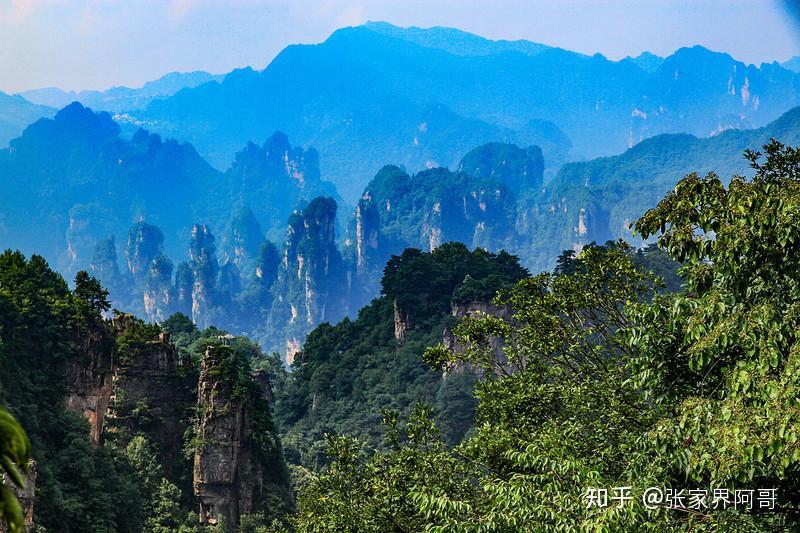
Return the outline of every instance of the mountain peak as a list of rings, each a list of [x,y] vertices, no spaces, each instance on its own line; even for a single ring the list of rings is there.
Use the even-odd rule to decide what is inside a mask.
[[[443,50],[451,54],[461,56],[485,56],[512,51],[522,53],[529,56],[534,56],[550,48],[546,45],[525,40],[492,40],[461,30],[454,28],[439,26],[424,28],[414,26],[408,27],[399,27],[388,22],[378,21],[370,21],[360,27],[375,33],[414,43],[423,47]]]
[[[646,72],[651,73],[655,72],[661,65],[664,61],[664,58],[652,53],[648,51],[645,51],[635,57],[626,57],[631,61],[641,68]]]
[[[47,145],[63,143],[72,144],[76,142],[103,143],[118,137],[120,129],[107,112],[96,113],[78,102],[73,102],[57,112],[53,118],[42,118],[25,128],[21,136],[11,141],[11,145],[17,148],[21,148],[25,145],[37,146],[43,143]]]

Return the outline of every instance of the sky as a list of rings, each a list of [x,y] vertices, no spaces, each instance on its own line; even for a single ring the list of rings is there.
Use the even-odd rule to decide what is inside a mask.
[[[220,74],[246,65],[262,70],[279,51],[289,44],[322,42],[334,29],[379,19],[401,26],[451,26],[494,39],[526,39],[589,54],[599,52],[614,60],[646,50],[664,56],[683,46],[698,44],[728,53],[747,63],[782,61],[800,53],[799,2],[763,0],[361,0],[0,0],[0,91],[11,93],[29,89],[54,86],[69,90],[102,89],[119,85],[137,87],[168,72],[202,70]]]

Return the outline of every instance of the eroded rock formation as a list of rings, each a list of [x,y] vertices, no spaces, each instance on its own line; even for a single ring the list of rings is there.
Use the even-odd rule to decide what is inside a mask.
[[[260,380],[240,375],[236,356],[229,348],[222,346],[209,346],[206,352],[202,364],[198,388],[197,406],[198,410],[197,445],[194,458],[194,494],[199,500],[200,524],[216,524],[221,520],[230,531],[238,527],[241,516],[259,510],[263,505],[266,494],[265,481],[272,476],[263,443],[258,439],[265,436],[254,433],[261,420],[259,410],[266,407],[268,383],[264,383],[265,376]]]
[[[496,305],[486,300],[470,300],[472,301],[453,303],[452,314],[456,319],[460,320],[466,317],[478,318],[482,316],[492,316],[507,320],[511,319],[511,313],[508,307]],[[504,351],[505,343],[503,339],[498,337],[489,337],[488,342],[494,357],[501,365],[505,365],[506,359]],[[457,338],[451,329],[447,328],[443,334],[443,345],[456,353],[462,353],[467,349]],[[459,362],[448,373],[462,372],[466,369],[466,365]],[[478,375],[481,375],[481,370],[471,367],[469,368]]]
[[[183,436],[190,422],[191,410],[195,402],[194,388],[196,381],[196,374],[188,358],[182,358],[178,351],[170,342],[167,333],[161,333],[158,339],[128,343],[123,352],[118,355],[113,373],[106,427],[106,431],[119,431],[126,428],[128,434],[144,433],[160,452],[161,463],[167,473],[172,472],[182,459]],[[115,322],[115,326],[121,333],[126,326],[124,318],[118,318]]]
[[[336,202],[331,198],[315,198],[304,210],[295,212],[290,218],[274,293],[275,301],[270,317],[273,327],[285,331],[288,339],[302,340],[313,327],[324,321],[333,322],[343,317],[346,312],[347,280],[342,258],[335,241]]]
[[[123,445],[134,435],[144,435],[156,450],[165,475],[176,482],[193,480],[193,489],[199,505],[201,524],[214,524],[223,516],[225,527],[235,528],[243,514],[275,512],[265,502],[290,502],[288,477],[270,411],[272,392],[267,373],[252,373],[244,355],[225,345],[208,346],[198,375],[191,360],[176,349],[165,332],[154,336],[150,327],[130,315],[117,315],[113,321],[100,323],[84,342],[85,357],[77,359],[67,370],[67,408],[84,416],[89,422],[92,442],[100,446],[106,438]],[[193,465],[188,463],[184,453],[186,434],[195,434]],[[32,510],[34,490],[30,488],[30,504]],[[219,342],[225,342],[233,337],[225,336]]]
[[[96,446],[100,443],[106,414],[112,389],[113,367],[113,341],[110,330],[106,324],[98,324],[97,328],[87,332],[82,339],[82,347],[83,357],[69,361],[66,367],[65,383],[66,387],[66,409],[83,416],[89,423],[91,440]]]

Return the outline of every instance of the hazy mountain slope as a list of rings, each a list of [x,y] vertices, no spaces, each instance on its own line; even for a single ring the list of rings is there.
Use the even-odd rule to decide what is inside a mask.
[[[337,197],[335,186],[320,179],[318,155],[313,149],[293,148],[284,134],[275,133],[261,147],[250,142],[237,156],[235,164],[225,173],[214,170],[192,147],[139,129],[129,140],[120,135],[120,128],[107,112],[96,113],[74,102],[58,112],[54,119],[42,119],[26,128],[23,135],[11,141],[9,149],[0,150],[0,177],[5,193],[0,199],[0,247],[40,253],[66,272],[87,267],[96,243],[112,235],[123,246],[133,223],[143,221],[156,225],[164,232],[164,252],[173,257],[182,257],[194,223],[208,223],[216,232],[223,232],[239,211],[250,210],[263,231],[282,236],[289,213],[321,193]]]
[[[647,72],[650,73],[657,71],[664,62],[664,58],[661,57],[646,51],[635,57],[630,58],[634,63]]]
[[[728,56],[697,47],[680,50],[659,62],[648,56],[614,62],[598,54],[592,57],[550,47],[535,54],[516,52],[451,29],[403,29],[376,24],[335,31],[323,44],[287,46],[264,71],[242,70],[231,72],[220,84],[207,84],[152,103],[135,117],[156,123],[158,131],[192,142],[215,166],[227,166],[235,149],[249,138],[261,138],[277,128],[302,144],[313,144],[321,153],[323,175],[332,180],[347,199],[352,200],[377,170],[386,163],[404,164],[411,172],[432,164],[453,165],[465,151],[465,146],[497,141],[526,145],[532,142],[517,132],[533,119],[550,121],[568,135],[573,147],[572,159],[617,153],[643,139],[664,132],[684,132],[703,137],[730,127],[751,127],[765,124],[800,102],[800,76],[776,64],[748,66]],[[467,42],[461,50],[474,50],[471,55],[449,53],[448,39]],[[445,117],[430,118],[431,109],[444,111]]]
[[[75,100],[86,106],[98,110],[117,112],[129,111],[143,108],[155,98],[170,96],[185,88],[192,88],[207,82],[221,80],[222,76],[209,74],[203,71],[196,71],[185,73],[173,72],[165,75],[158,79],[145,83],[141,88],[116,87],[103,91],[94,90],[68,91],[53,87],[23,91],[20,95],[33,103],[58,108],[64,107]]]
[[[790,59],[780,64],[786,69],[791,70],[795,72],[800,72],[800,56],[795,56]]]
[[[35,121],[42,117],[51,116],[55,113],[55,109],[40,105],[34,104],[20,96],[16,95],[13,96],[0,92],[0,147],[5,147],[11,139],[20,135],[25,127]]]
[[[205,193],[219,183],[220,175],[201,158],[192,147],[172,140],[162,141],[160,137],[141,130],[129,142],[119,137],[119,128],[107,113],[97,114],[75,102],[58,112],[54,119],[43,119],[26,128],[24,134],[10,143],[10,148],[0,153],[0,175],[6,192],[0,201],[0,242],[3,248],[18,248],[26,252],[37,252],[58,263],[62,269],[70,270],[76,261],[87,260],[96,241],[110,234],[123,234],[133,221],[146,218],[164,226],[171,244],[180,235],[187,237],[193,219],[199,215]]]
[[[377,21],[364,24],[366,28],[378,33],[405,40],[425,47],[441,49],[455,55],[473,56],[490,55],[505,52],[521,52],[531,57],[553,47],[525,40],[492,40],[467,32],[458,29],[438,26],[429,28],[410,27],[402,28],[386,22]]]
[[[705,173],[714,171],[727,181],[733,174],[749,175],[750,169],[742,155],[745,149],[758,149],[773,137],[789,145],[800,145],[800,108],[794,108],[766,126],[751,130],[729,130],[711,138],[699,138],[689,135],[660,135],[642,142],[620,155],[565,165],[556,178],[549,183],[541,197],[529,205],[523,216],[526,226],[523,230],[538,237],[525,252],[526,264],[534,268],[546,267],[549,258],[563,249],[578,247],[592,241],[602,242],[614,238],[632,238],[628,225],[657,203],[683,176],[691,172]]]

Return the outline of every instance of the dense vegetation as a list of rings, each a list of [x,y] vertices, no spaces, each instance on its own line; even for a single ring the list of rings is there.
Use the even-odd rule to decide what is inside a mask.
[[[82,418],[64,410],[65,368],[69,362],[85,356],[81,349],[85,336],[99,329],[100,309],[89,300],[81,298],[81,291],[71,292],[62,278],[51,270],[41,257],[35,256],[28,260],[19,253],[5,252],[0,257],[0,329],[2,336],[0,347],[0,401],[21,422],[31,441],[37,474],[36,522],[46,528],[64,531],[134,531],[141,527],[145,517],[139,511],[147,495],[132,466],[114,450],[93,447],[89,440],[88,426]],[[101,342],[113,342],[102,337]]]
[[[74,290],[37,255],[27,259],[20,253],[8,251],[0,255],[0,404],[19,421],[30,440],[36,480],[35,524],[41,529],[67,532],[196,531],[198,522],[191,494],[192,433],[174,436],[168,444],[178,444],[178,455],[170,456],[159,434],[166,430],[160,419],[166,409],[151,410],[146,403],[128,406],[122,394],[117,394],[99,447],[91,442],[87,420],[66,407],[68,379],[98,361],[113,360],[116,369],[125,368],[158,339],[162,328],[127,316],[121,333],[100,315],[109,309],[106,292],[98,282],[83,271],[76,276]],[[260,516],[262,524],[287,511],[290,498],[286,491],[286,475],[268,407],[250,374],[250,360],[260,358],[258,346],[245,339],[236,337],[228,348],[228,370],[237,376],[238,393],[250,403],[252,431],[258,434],[275,486],[270,488],[272,498],[267,507],[276,514]],[[199,330],[185,317],[176,316],[165,324],[166,331],[172,331],[185,364],[169,383],[188,398],[188,417],[197,400],[194,391],[199,360],[209,344],[218,343],[223,332],[215,329]],[[14,435],[10,419],[0,409],[0,458],[12,481],[20,479],[14,470],[27,468],[25,441]],[[4,487],[2,517],[15,516],[16,512]],[[246,522],[254,525],[259,517],[251,517]]]
[[[715,174],[688,176],[635,226],[644,237],[658,235],[658,245],[682,265],[686,291],[662,292],[650,273],[637,264],[627,244],[586,247],[577,257],[562,257],[560,272],[527,278],[496,298],[514,312],[510,322],[494,315],[466,318],[455,329],[466,349],[453,351],[439,345],[426,351],[426,360],[435,367],[452,368],[466,363],[482,370],[484,377],[476,386],[477,418],[474,433],[453,449],[447,446],[430,410],[420,406],[405,419],[386,412],[386,450],[376,452],[351,437],[328,437],[331,465],[301,486],[297,527],[304,531],[509,531],[545,529],[618,531],[643,529],[764,531],[797,528],[800,459],[797,361],[800,187],[800,151],[771,142],[763,154],[747,152],[755,176],[751,180],[735,176],[727,188]],[[504,358],[497,357],[488,340],[499,337],[505,340]],[[608,504],[589,499],[592,488],[607,488]],[[647,487],[660,487],[662,500],[642,500]],[[614,499],[615,487],[628,487],[630,499]],[[692,500],[689,490],[707,491],[707,501]],[[753,490],[750,506],[736,490]]]
[[[310,334],[301,351],[295,358],[291,374],[276,380],[276,418],[285,432],[283,439],[288,461],[317,469],[326,462],[323,451],[325,433],[345,433],[361,435],[372,446],[381,445],[381,413],[385,408],[407,413],[416,402],[423,401],[436,406],[445,438],[451,443],[459,442],[472,423],[474,401],[471,392],[475,376],[470,372],[455,373],[445,378],[428,368],[420,356],[426,347],[441,342],[444,330],[454,324],[453,305],[464,300],[488,300],[496,291],[512,284],[527,274],[515,258],[505,253],[492,254],[480,249],[471,252],[461,243],[448,243],[430,253],[408,248],[401,256],[393,256],[386,267],[382,284],[382,295],[360,311],[356,320],[345,319],[336,325],[322,324]],[[396,319],[409,329],[401,339],[397,338]]]
[[[24,475],[28,472],[30,455],[30,442],[26,434],[20,425],[5,409],[0,409],[0,478],[2,482],[0,486],[0,525],[6,524],[12,533],[16,533],[23,530],[25,518],[23,509],[18,497],[18,491],[25,487],[25,480]]]

